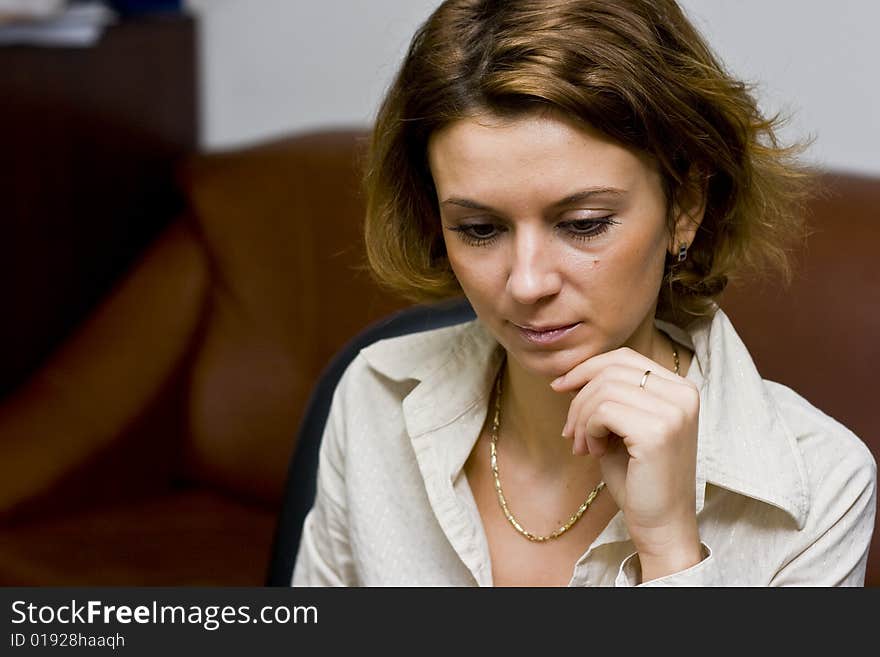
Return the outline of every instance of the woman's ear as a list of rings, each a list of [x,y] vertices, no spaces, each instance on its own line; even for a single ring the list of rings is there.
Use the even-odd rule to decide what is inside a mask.
[[[685,259],[687,250],[693,242],[697,231],[703,220],[707,199],[708,177],[697,171],[689,176],[689,184],[681,188],[673,206],[673,228],[668,246],[668,252],[679,261]]]

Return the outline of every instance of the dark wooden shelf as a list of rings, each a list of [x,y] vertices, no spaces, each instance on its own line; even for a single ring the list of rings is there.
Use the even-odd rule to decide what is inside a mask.
[[[109,27],[95,48],[0,47],[0,189],[4,204],[0,245],[0,395],[19,384],[74,328],[157,233],[184,208],[174,177],[176,163],[198,149],[197,27],[193,16],[177,13],[125,19]]]

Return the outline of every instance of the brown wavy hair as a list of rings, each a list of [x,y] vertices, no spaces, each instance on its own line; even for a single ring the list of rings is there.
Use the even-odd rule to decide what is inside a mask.
[[[696,190],[705,193],[705,216],[683,264],[667,260],[656,316],[684,325],[696,317],[707,316],[731,278],[744,271],[777,271],[787,283],[792,272],[792,244],[805,237],[802,208],[810,175],[797,159],[805,145],[783,146],[777,136],[780,116],[764,117],[758,108],[750,86],[728,74],[674,0],[448,0],[440,5],[415,34],[403,63],[378,112],[368,150],[364,183],[367,203],[365,234],[368,263],[377,282],[410,300],[421,303],[463,294],[445,255],[437,197],[427,159],[428,140],[434,132],[452,122],[486,112],[509,118],[547,108],[583,121],[628,148],[651,155],[659,166],[668,203],[670,231],[675,203]]]

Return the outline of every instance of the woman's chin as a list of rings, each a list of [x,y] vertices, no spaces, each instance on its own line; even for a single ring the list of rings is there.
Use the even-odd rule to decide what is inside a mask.
[[[549,382],[556,378],[565,374],[587,358],[563,351],[552,353],[542,352],[512,352],[508,350],[508,355],[513,357],[524,371],[533,377],[545,379]]]

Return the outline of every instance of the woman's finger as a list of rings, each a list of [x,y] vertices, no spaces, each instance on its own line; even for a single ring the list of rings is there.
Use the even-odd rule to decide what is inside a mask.
[[[632,414],[638,413],[659,418],[673,415],[670,411],[671,405],[666,401],[646,395],[637,389],[633,390],[629,387],[616,384],[612,387],[608,387],[599,394],[594,394],[572,413],[567,425],[575,438],[575,454],[586,452],[598,458],[605,453],[608,443],[608,435],[612,433],[622,436],[632,434],[638,431],[639,427],[631,427],[626,424],[627,413]],[[620,408],[623,420],[618,422],[614,427],[596,425],[593,419],[602,407],[607,405]]]
[[[632,368],[641,372],[640,378],[649,369],[653,375],[675,381],[682,378],[655,362],[632,349],[625,347],[591,357],[577,365],[564,375],[554,380],[551,384],[554,390],[559,392],[582,388],[602,372],[613,366]]]
[[[645,410],[657,409],[653,402],[658,399],[672,405],[685,407],[693,404],[696,389],[692,383],[679,377],[673,379],[654,375],[653,371],[646,376],[641,370],[613,366],[606,369],[595,379],[576,394],[570,403],[568,415],[561,434],[567,437],[571,435],[572,424],[577,417],[589,412],[603,400],[615,400],[630,403]]]

